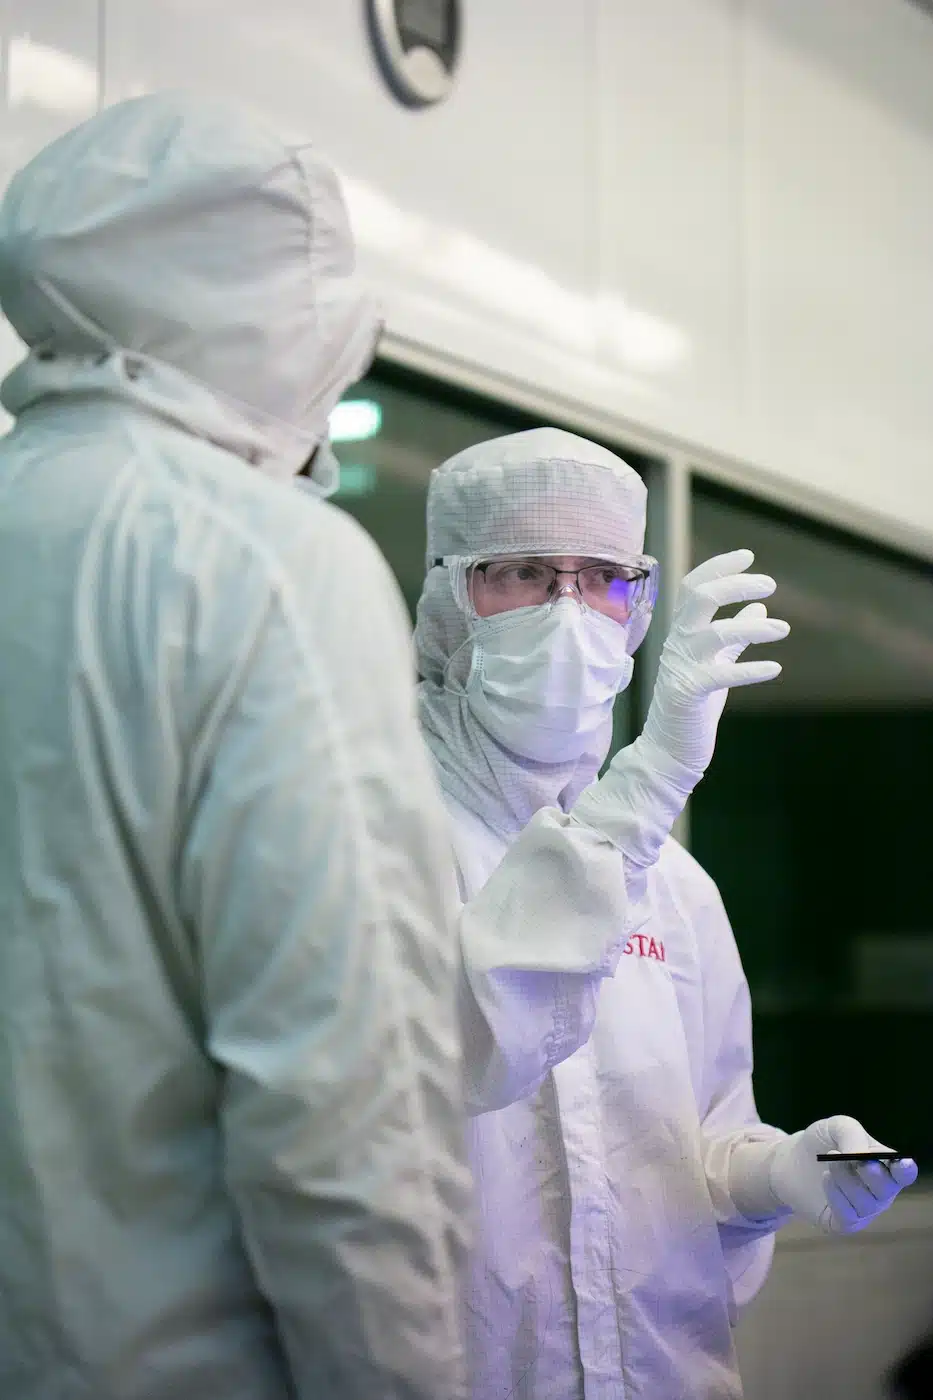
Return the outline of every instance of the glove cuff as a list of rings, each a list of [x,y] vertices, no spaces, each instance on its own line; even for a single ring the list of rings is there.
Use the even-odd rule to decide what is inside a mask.
[[[603,778],[586,789],[569,813],[575,820],[600,832],[637,868],[646,868],[656,863],[662,847],[702,773],[686,768],[643,734],[616,755]]]
[[[748,1220],[765,1221],[789,1213],[790,1209],[775,1190],[773,1169],[779,1156],[786,1152],[793,1139],[783,1138],[777,1142],[772,1138],[766,1141],[747,1140],[736,1145],[731,1156],[729,1174],[729,1189],[734,1203],[740,1214]]]

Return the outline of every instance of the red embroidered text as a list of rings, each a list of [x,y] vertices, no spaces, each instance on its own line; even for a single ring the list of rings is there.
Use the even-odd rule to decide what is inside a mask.
[[[663,962],[667,961],[663,941],[641,934],[635,934],[626,944],[624,948],[624,954],[651,958]]]

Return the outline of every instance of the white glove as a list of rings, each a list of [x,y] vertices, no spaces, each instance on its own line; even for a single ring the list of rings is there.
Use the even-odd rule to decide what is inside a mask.
[[[790,630],[786,622],[769,618],[763,604],[754,601],[734,618],[714,620],[719,608],[732,603],[769,596],[777,586],[770,577],[745,573],[755,556],[747,549],[711,559],[690,573],[681,584],[669,633],[663,649],[653,697],[642,735],[615,756],[604,778],[587,788],[572,809],[572,818],[604,834],[638,869],[652,866],[695,785],[700,781],[713,753],[718,725],[729,687],[771,680],[782,671],[777,661],[736,663],[748,645],[784,639]]]
[[[917,1180],[917,1165],[908,1157],[888,1164],[874,1162],[826,1164],[817,1161],[817,1154],[835,1151],[846,1152],[889,1151],[851,1117],[837,1116],[820,1121],[777,1142],[741,1144],[734,1149],[730,1166],[730,1193],[741,1213],[750,1219],[764,1219],[788,1207],[794,1214],[829,1234],[850,1234],[861,1230],[892,1203],[902,1189]]]
[[[717,610],[727,605],[771,596],[777,586],[771,577],[746,573],[755,559],[752,551],[744,549],[709,559],[685,577],[678,592],[671,626],[660,657],[658,676],[643,733],[655,746],[701,777],[713,756],[718,725],[729,689],[775,679],[783,669],[776,661],[737,662],[747,646],[784,640],[790,629],[786,622],[768,617],[764,604],[755,601],[731,618],[716,620]]]

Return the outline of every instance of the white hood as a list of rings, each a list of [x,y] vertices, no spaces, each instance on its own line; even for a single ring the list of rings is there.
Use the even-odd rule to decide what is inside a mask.
[[[540,428],[483,442],[456,455],[432,473],[427,504],[427,577],[419,604],[415,636],[420,677],[419,700],[422,726],[444,790],[504,836],[515,834],[541,806],[562,806],[565,811],[600,769],[611,742],[611,722],[588,751],[564,763],[543,763],[520,758],[503,748],[476,721],[465,698],[472,653],[469,618],[452,582],[451,570],[434,563],[439,558],[473,560],[504,553],[542,553],[624,560],[643,553],[647,495],[645,485],[633,468],[607,449],[567,432],[551,428]],[[650,618],[650,611],[633,620],[627,641],[631,652],[641,643]]]
[[[353,239],[335,174],[313,149],[290,146],[236,105],[182,94],[159,94],[110,107],[46,148],[13,179],[0,209],[0,306],[31,352],[3,384],[2,403],[15,416],[49,395],[101,393],[130,400],[245,458],[272,476],[295,474],[326,435],[328,414],[347,387],[369,367],[380,327],[375,306],[356,279]],[[330,453],[321,451],[314,467],[332,468]]]

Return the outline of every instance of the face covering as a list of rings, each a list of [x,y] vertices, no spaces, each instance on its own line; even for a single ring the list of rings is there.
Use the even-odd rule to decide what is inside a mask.
[[[634,662],[627,650],[627,627],[569,598],[550,604],[473,620],[471,630],[473,649],[472,664],[466,687],[467,702],[476,719],[504,748],[521,757],[542,762],[564,762],[576,759],[591,748],[611,716],[614,699],[630,682]]]

